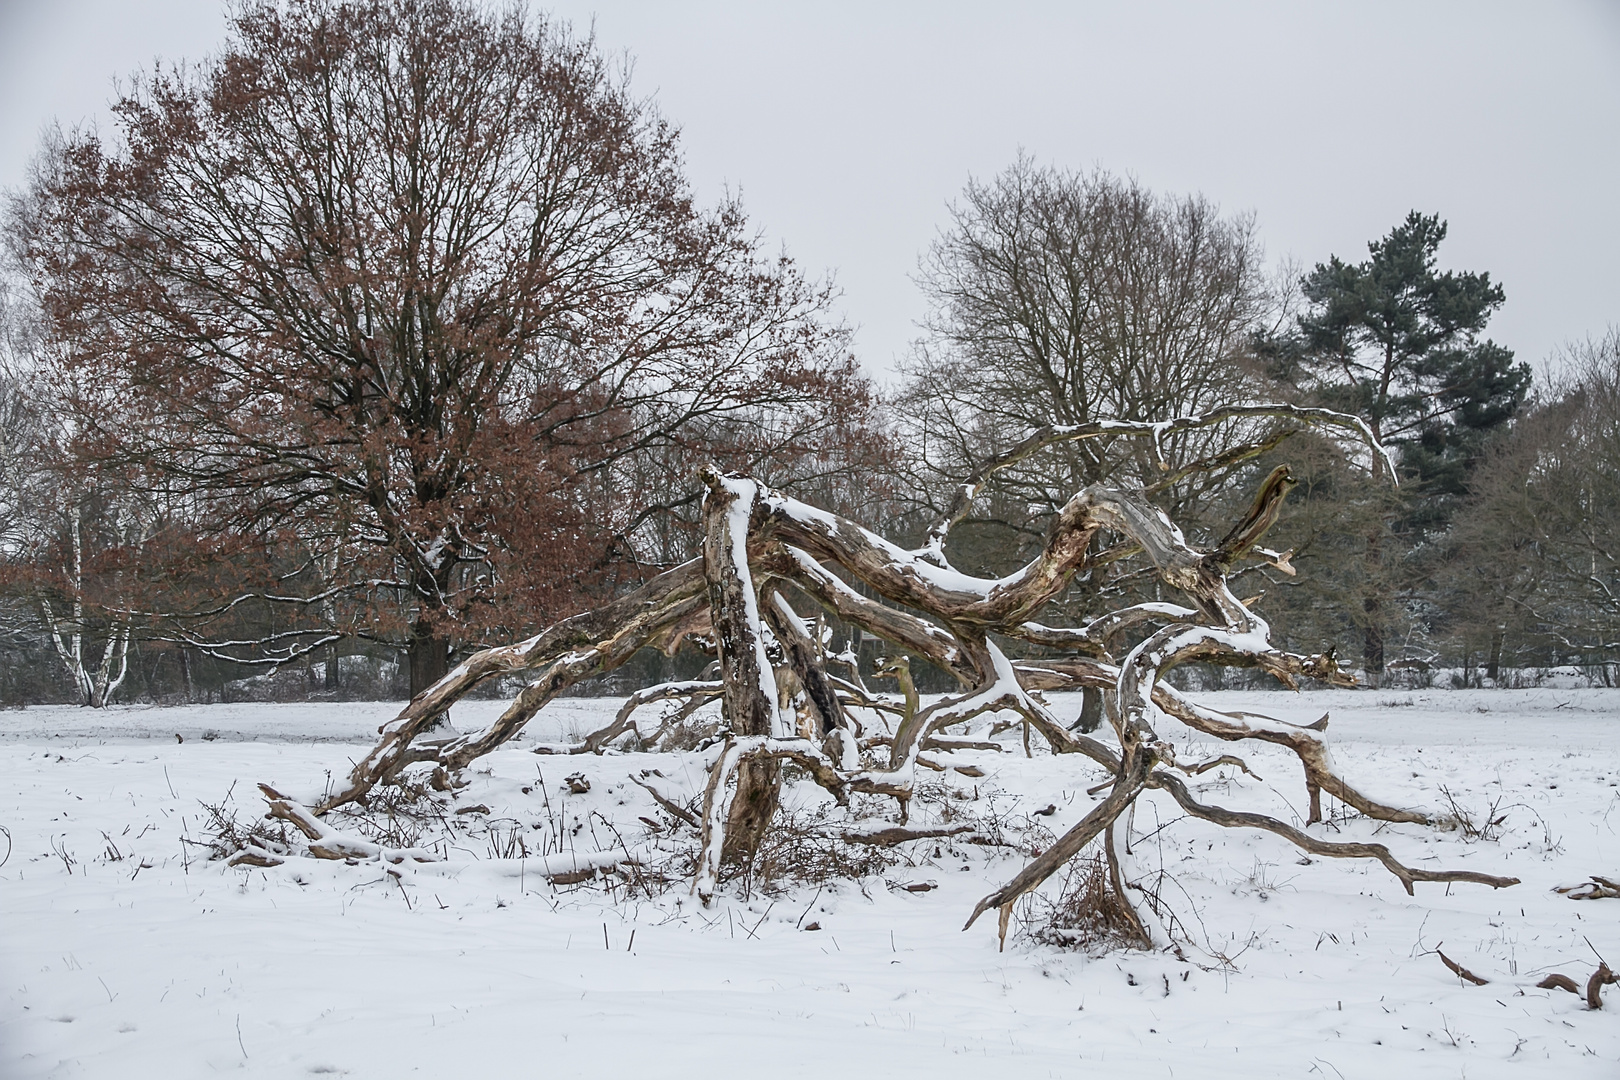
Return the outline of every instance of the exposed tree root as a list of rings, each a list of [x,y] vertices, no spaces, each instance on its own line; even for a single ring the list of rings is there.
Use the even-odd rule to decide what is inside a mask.
[[[1262,482],[1250,507],[1211,551],[1196,550],[1144,493],[1089,486],[1061,507],[1038,557],[1003,578],[979,578],[953,569],[944,550],[948,538],[992,473],[1055,443],[1099,437],[1144,439],[1159,457],[1165,433],[1248,418],[1347,430],[1385,454],[1360,419],[1322,410],[1269,405],[1235,408],[1159,423],[1114,423],[1042,429],[973,473],[917,551],[902,548],[849,519],[809,506],[747,477],[706,471],[701,558],[668,570],[617,601],[558,623],[526,641],[472,655],[382,727],[380,742],[354,766],[345,785],[309,810],[265,788],[272,814],[298,826],[320,857],[419,857],[418,852],[389,852],[334,831],[320,817],[425,762],[445,787],[470,763],[512,738],[546,704],[571,686],[619,667],[643,647],[672,652],[689,639],[717,656],[718,678],[648,687],[631,696],[614,720],[570,752],[598,752],[634,729],[633,712],[653,700],[682,700],[681,718],[710,700],[721,700],[726,725],[696,817],[643,783],[667,812],[701,830],[702,846],[692,888],[708,903],[727,864],[746,865],[759,849],[777,806],[784,762],[800,767],[843,806],[855,792],[894,798],[900,819],[842,831],[849,844],[882,845],[959,833],[904,827],[919,768],[943,768],[920,753],[1002,749],[992,741],[947,732],[986,713],[1009,714],[1060,754],[1078,754],[1108,770],[1107,794],[1084,818],[975,908],[966,925],[994,907],[1004,936],[1012,905],[1104,834],[1110,881],[1124,899],[1110,831],[1145,789],[1166,790],[1190,815],[1224,826],[1267,830],[1316,855],[1377,859],[1411,891],[1415,881],[1512,885],[1516,880],[1467,871],[1423,871],[1404,866],[1383,844],[1326,842],[1271,817],[1201,804],[1170,770],[1196,775],[1222,764],[1251,772],[1235,754],[1183,764],[1152,727],[1160,712],[1222,742],[1256,740],[1286,747],[1301,761],[1313,822],[1320,819],[1322,791],[1378,821],[1429,823],[1430,813],[1383,804],[1350,785],[1331,765],[1323,720],[1307,726],[1205,708],[1161,681],[1175,665],[1192,662],[1259,668],[1292,688],[1302,678],[1352,686],[1331,655],[1288,655],[1272,646],[1268,625],[1228,589],[1227,574],[1244,557],[1285,565],[1287,557],[1258,547],[1295,479],[1281,466]],[[1137,557],[1186,602],[1141,604],[1102,614],[1078,628],[1049,627],[1034,618],[1080,574],[1122,558]],[[492,724],[439,746],[418,739],[451,704],[488,677],[527,672],[533,680]],[[835,618],[892,646],[883,675],[899,681],[899,698],[869,692],[850,652],[829,656],[825,635],[793,607],[806,599]],[[1112,741],[1069,731],[1036,692],[1060,687],[1101,691]],[[958,690],[923,706],[910,679],[908,654],[953,676]],[[1171,478],[1249,458],[1287,435],[1280,429],[1257,441],[1165,473]],[[1071,655],[1014,663],[997,643],[1010,639]],[[892,731],[863,730],[853,711],[895,717]],[[1127,631],[1141,639],[1118,660],[1108,650]],[[835,662],[849,669],[847,680],[827,673]]]
[[[1407,867],[1396,859],[1385,845],[1374,843],[1324,841],[1266,815],[1228,810],[1198,802],[1179,778],[1161,771],[1150,777],[1147,785],[1167,791],[1187,814],[1227,827],[1253,828],[1271,832],[1288,840],[1308,853],[1333,858],[1368,858],[1377,860],[1401,881],[1408,894],[1414,894],[1414,882],[1466,882],[1501,888],[1518,884],[1520,879],[1459,870],[1429,871]]]
[[[1584,996],[1588,1009],[1597,1010],[1602,1009],[1603,1005],[1601,993],[1602,987],[1620,982],[1620,978],[1608,966],[1606,962],[1600,961],[1599,966],[1587,981],[1584,994],[1578,984],[1568,976],[1558,973],[1550,974],[1536,984],[1539,989],[1562,989],[1578,996]]]
[[[1574,900],[1585,900],[1609,898],[1620,898],[1620,880],[1596,875],[1592,875],[1589,881],[1573,886],[1558,886],[1553,890]]]
[[[1618,977],[1611,971],[1606,962],[1600,962],[1599,967],[1589,979],[1587,983],[1585,996],[1589,1009],[1598,1010],[1602,1008],[1601,988],[1605,985],[1613,984],[1620,981]]]

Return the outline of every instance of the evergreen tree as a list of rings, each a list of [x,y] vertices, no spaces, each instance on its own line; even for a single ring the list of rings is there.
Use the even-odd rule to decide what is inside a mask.
[[[1415,599],[1412,569],[1422,562],[1406,556],[1445,529],[1487,437],[1512,417],[1524,399],[1532,378],[1527,364],[1514,363],[1512,351],[1479,336],[1505,298],[1487,273],[1437,271],[1436,253],[1448,230],[1445,221],[1415,211],[1382,239],[1369,244],[1369,259],[1352,265],[1334,257],[1302,278],[1302,293],[1309,306],[1290,335],[1263,343],[1275,375],[1305,390],[1317,403],[1363,415],[1383,442],[1397,450],[1402,488],[1372,514],[1354,578],[1360,591],[1364,666],[1372,678],[1383,672],[1386,613],[1382,598],[1391,588]],[[1398,563],[1406,573],[1389,572]]]

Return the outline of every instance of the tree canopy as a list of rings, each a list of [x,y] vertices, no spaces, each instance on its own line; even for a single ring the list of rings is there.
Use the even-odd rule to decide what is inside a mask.
[[[871,395],[828,308],[829,291],[806,280],[787,259],[763,256],[738,203],[699,207],[682,176],[677,132],[616,73],[592,41],[512,8],[499,15],[450,0],[297,0],[247,3],[233,12],[229,43],[206,64],[145,75],[116,105],[116,139],[76,132],[45,163],[12,218],[37,293],[97,437],[85,452],[138,463],[146,481],[181,495],[196,518],[274,537],[284,550],[269,575],[300,600],[307,647],[343,600],[366,632],[410,639],[413,689],[440,677],[452,639],[477,641],[516,612],[556,614],[615,568],[668,559],[646,531],[649,518],[695,500],[698,458],[772,469],[780,480],[837,466],[838,448],[867,422]],[[213,641],[204,625],[181,620],[187,640]]]
[[[1436,256],[1448,227],[1438,216],[1413,212],[1382,239],[1369,243],[1369,259],[1351,265],[1334,256],[1305,276],[1300,286],[1309,309],[1299,317],[1296,339],[1285,346],[1280,374],[1309,381],[1324,403],[1365,416],[1381,439],[1401,448],[1403,467],[1428,493],[1460,494],[1470,459],[1478,452],[1481,435],[1509,420],[1524,399],[1532,379],[1527,364],[1514,363],[1513,352],[1479,336],[1506,296],[1486,272],[1439,271]]]

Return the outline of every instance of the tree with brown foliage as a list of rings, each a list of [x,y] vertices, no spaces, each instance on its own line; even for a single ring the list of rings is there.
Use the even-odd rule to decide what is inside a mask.
[[[292,659],[330,639],[344,617],[409,648],[413,693],[443,677],[453,641],[477,643],[639,579],[659,516],[696,504],[695,461],[758,469],[772,461],[781,481],[842,466],[870,423],[870,393],[828,311],[829,291],[805,280],[787,259],[763,256],[738,204],[698,207],[681,173],[677,133],[615,73],[593,42],[513,8],[495,15],[462,0],[265,0],[234,9],[229,42],[206,64],[145,75],[116,105],[117,138],[68,137],[12,212],[11,230],[80,395],[87,458],[124,463],[183,503],[201,532],[262,538],[268,582],[216,593],[165,613],[170,634],[228,656]],[[250,604],[278,612],[280,630],[242,639],[211,621]]]

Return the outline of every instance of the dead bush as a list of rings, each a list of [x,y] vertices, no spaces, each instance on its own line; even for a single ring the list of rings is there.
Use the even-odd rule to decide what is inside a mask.
[[[420,847],[429,827],[437,827],[441,835],[451,830],[451,822],[447,816],[444,796],[430,788],[426,773],[420,775],[402,776],[392,783],[379,785],[369,792],[365,800],[339,808],[326,818],[332,826],[388,848],[405,849]]]
[[[1098,954],[1120,948],[1140,948],[1146,946],[1141,927],[1128,903],[1114,887],[1106,860],[1100,851],[1071,862],[1056,901],[1032,893],[1023,914],[1025,932],[1032,940],[1046,945]]]
[[[823,886],[839,880],[856,881],[882,874],[899,860],[894,849],[845,843],[833,814],[842,814],[834,806],[819,806],[813,809],[779,810],[751,864],[742,870],[741,879],[745,891],[758,891],[771,896],[784,894],[801,885]]]
[[[282,857],[290,855],[295,851],[295,841],[288,835],[286,822],[257,816],[246,826],[238,819],[239,808],[231,806],[227,800],[216,804],[202,803],[207,818],[201,831],[210,861],[228,859],[240,852],[258,850]]]

